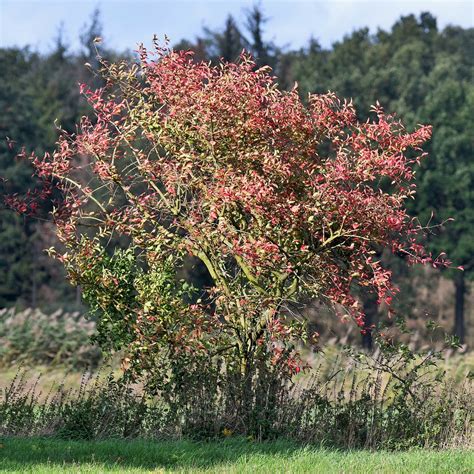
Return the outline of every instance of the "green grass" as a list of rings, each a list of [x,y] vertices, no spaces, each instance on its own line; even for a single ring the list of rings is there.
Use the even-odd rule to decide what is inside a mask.
[[[236,439],[219,442],[195,443],[187,441],[163,442],[129,441],[125,440],[92,442],[80,441],[62,441],[47,439],[3,439],[0,449],[0,471],[24,473],[93,473],[114,472],[119,473],[176,472],[269,473],[451,473],[463,473],[474,472],[474,451],[428,451],[420,450],[397,453],[393,452],[340,451],[300,446],[289,442],[255,443]]]

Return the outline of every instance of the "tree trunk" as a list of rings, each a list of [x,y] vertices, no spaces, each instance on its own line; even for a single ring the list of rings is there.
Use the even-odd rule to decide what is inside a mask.
[[[377,296],[373,293],[367,293],[364,298],[363,302],[363,306],[365,315],[365,321],[364,328],[366,332],[362,336],[362,344],[365,349],[372,349],[373,344],[373,340],[372,335],[371,326],[377,323],[378,308],[377,301]]]
[[[81,287],[79,286],[76,287],[75,297],[75,301],[76,309],[77,309],[80,307],[81,303]]]
[[[455,318],[454,333],[458,338],[460,343],[463,344],[465,341],[465,330],[464,311],[464,307],[466,288],[465,276],[463,271],[459,271],[456,276],[454,281],[455,285]]]
[[[36,272],[34,269],[33,271],[32,285],[31,298],[31,306],[32,308],[36,308],[37,306],[37,283]]]

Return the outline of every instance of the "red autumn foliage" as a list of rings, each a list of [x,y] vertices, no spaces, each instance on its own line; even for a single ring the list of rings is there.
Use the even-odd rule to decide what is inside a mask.
[[[447,265],[443,256],[432,258],[420,243],[424,230],[404,209],[405,200],[414,196],[414,167],[424,155],[421,147],[430,136],[430,126],[421,126],[411,133],[377,104],[373,109],[373,120],[359,123],[352,103],[338,99],[334,94],[310,95],[305,106],[296,87],[287,93],[279,90],[268,68],[257,69],[251,58],[243,53],[238,64],[224,63],[217,66],[194,61],[191,52],[177,52],[157,46],[152,54],[141,48],[139,65],[102,64],[102,73],[107,86],[94,92],[81,85],[95,113],[95,120],[83,119],[75,135],[62,134],[55,153],[30,157],[37,175],[49,191],[38,196],[48,198],[52,187],[61,192],[53,213],[59,239],[67,250],[60,256],[74,282],[84,285],[84,262],[94,260],[114,236],[126,236],[147,269],[167,258],[175,258],[178,266],[187,252],[204,262],[215,285],[208,290],[213,304],[212,324],[228,336],[245,367],[263,342],[273,347],[274,358],[280,357],[280,344],[297,334],[282,311],[288,303],[304,296],[316,297],[341,306],[363,327],[365,318],[352,290],[355,285],[376,291],[379,302],[389,306],[396,291],[389,272],[376,257],[378,249],[385,248],[405,257],[409,264]],[[199,305],[188,308],[201,321],[192,337],[198,339],[212,331],[202,321],[210,311]],[[134,314],[135,325],[156,323],[156,317],[143,310],[144,304],[123,309]],[[32,201],[20,202],[15,195],[8,203],[20,211],[32,210]],[[290,359],[291,370],[296,373],[300,367]]]

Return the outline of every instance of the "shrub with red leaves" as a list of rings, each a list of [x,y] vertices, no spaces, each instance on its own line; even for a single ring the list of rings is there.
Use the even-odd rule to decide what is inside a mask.
[[[403,202],[414,195],[414,166],[424,154],[420,146],[430,137],[430,126],[421,126],[411,133],[377,104],[373,109],[373,120],[358,123],[352,104],[338,99],[334,94],[310,95],[304,106],[296,87],[287,93],[279,90],[268,68],[257,69],[252,59],[243,53],[238,64],[222,63],[217,66],[194,61],[190,52],[178,52],[157,46],[152,54],[141,48],[139,64],[102,64],[101,70],[106,86],[96,91],[80,86],[94,110],[95,120],[83,119],[74,135],[62,134],[54,154],[31,158],[36,173],[45,185],[43,192],[34,192],[25,200],[10,196],[9,205],[27,213],[33,209],[36,197],[60,196],[52,213],[64,252],[51,251],[64,263],[72,283],[82,287],[85,298],[99,315],[99,342],[127,350],[126,364],[138,371],[151,369],[159,352],[192,359],[220,356],[239,373],[248,374],[259,357],[268,357],[272,364],[282,363],[290,375],[302,368],[291,345],[305,337],[304,328],[284,311],[291,302],[314,296],[342,308],[363,328],[365,317],[351,289],[359,285],[377,293],[379,302],[389,306],[395,292],[390,273],[376,258],[377,250],[384,247],[414,263],[447,264],[443,257],[432,258],[419,242],[424,229],[407,215]],[[213,282],[202,302],[189,303],[189,286],[174,276],[189,254],[204,263]]]

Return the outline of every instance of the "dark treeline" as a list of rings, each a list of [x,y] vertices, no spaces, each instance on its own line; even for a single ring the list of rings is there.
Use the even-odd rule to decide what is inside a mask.
[[[303,98],[309,92],[335,91],[341,97],[352,98],[363,120],[368,116],[371,105],[378,100],[388,112],[396,112],[410,129],[419,123],[433,124],[433,136],[427,147],[430,157],[419,167],[417,198],[409,204],[411,213],[423,224],[436,225],[450,218],[455,219],[428,235],[429,244],[434,253],[446,252],[455,267],[463,266],[465,271],[447,270],[441,275],[421,269],[408,269],[401,260],[390,262],[402,290],[397,309],[412,321],[434,319],[456,334],[462,342],[472,341],[471,323],[473,310],[468,303],[469,282],[474,274],[474,115],[474,30],[450,26],[440,31],[435,18],[429,13],[401,17],[389,31],[380,30],[372,35],[367,28],[355,31],[328,49],[323,48],[315,38],[310,39],[306,47],[298,50],[280,47],[265,38],[268,21],[260,7],[247,11],[245,23],[240,26],[231,15],[219,30],[204,29],[197,38],[181,40],[175,47],[194,50],[196,60],[237,60],[242,49],[250,50],[259,66],[271,65],[282,89],[292,88],[296,81]],[[102,35],[99,15],[96,11],[80,35],[82,50],[71,53],[59,33],[51,52],[40,54],[30,49],[0,48],[0,174],[3,178],[2,192],[22,193],[32,185],[31,168],[14,158],[21,144],[28,150],[50,151],[54,146],[58,131],[54,123],[72,132],[79,118],[88,112],[86,102],[80,97],[77,84],[83,82],[98,86],[93,70],[97,64],[94,38]],[[79,294],[65,283],[61,268],[44,254],[43,249],[54,244],[50,223],[20,217],[2,208],[0,212],[0,306],[39,307],[50,310],[60,306],[71,309],[80,306]],[[371,295],[362,295],[370,322],[376,322],[380,316]],[[101,46],[101,55],[110,59],[133,54],[120,54]],[[327,334],[341,334],[336,323],[325,328]],[[196,280],[206,278],[198,269],[190,269]],[[379,258],[387,258],[381,248]]]

